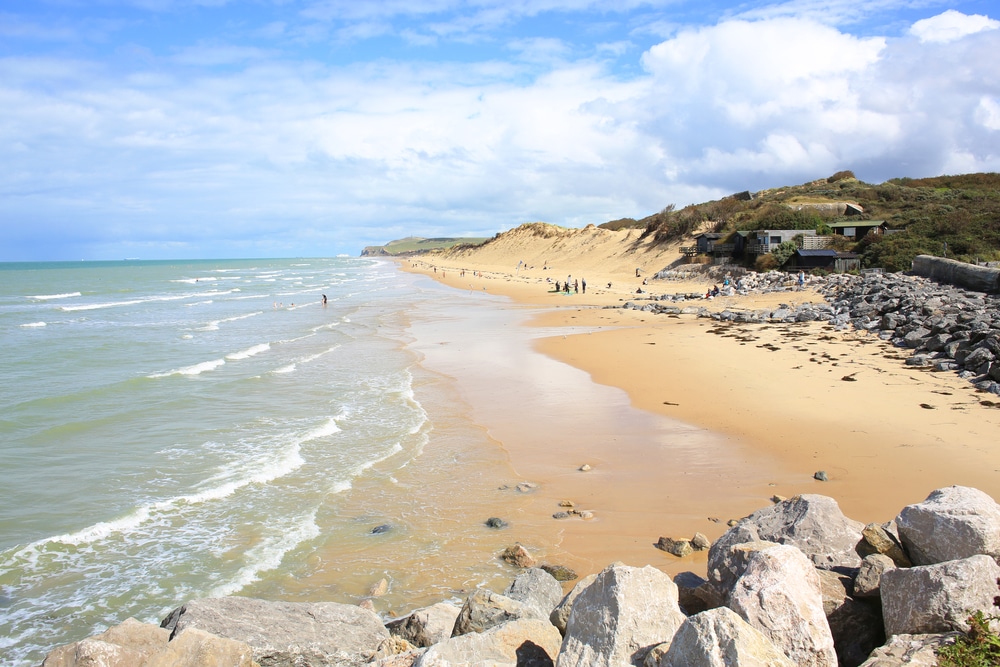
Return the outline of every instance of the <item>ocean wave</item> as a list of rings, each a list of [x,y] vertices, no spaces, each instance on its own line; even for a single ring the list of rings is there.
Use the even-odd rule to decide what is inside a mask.
[[[203,362],[189,366],[173,370],[163,373],[158,373],[146,376],[151,379],[161,378],[176,375],[194,376],[206,372],[211,371],[225,364],[225,359],[217,359],[209,361]]]
[[[272,371],[273,373],[278,374],[285,374],[293,372],[297,369],[297,365],[293,362],[292,364],[286,365]]]
[[[212,291],[207,292],[150,297],[129,300],[87,304],[68,306],[60,306],[60,309],[67,312],[84,311],[127,306],[166,301],[173,301],[201,297],[208,295],[220,295],[229,293],[239,290],[217,291]]]
[[[215,588],[209,593],[207,597],[220,597],[236,594],[248,585],[258,580],[261,573],[275,569],[281,565],[285,555],[306,541],[314,539],[320,535],[320,529],[316,522],[317,509],[298,518],[290,529],[286,528],[246,552],[245,557],[249,564],[240,569],[231,581]]]
[[[263,352],[267,351],[271,348],[269,343],[262,343],[238,352],[226,355],[226,359],[233,360],[240,360],[249,358]]]
[[[38,300],[48,300],[69,298],[81,296],[81,292],[73,292],[71,293],[64,293],[48,295],[38,295],[28,296],[27,298]]]
[[[32,328],[43,327],[47,326],[47,323],[43,321],[37,322],[21,324],[20,327],[25,328]]]
[[[219,325],[253,317],[261,314],[265,311],[255,311],[255,312],[223,319],[211,321],[196,330],[199,331],[214,331],[219,329]]]

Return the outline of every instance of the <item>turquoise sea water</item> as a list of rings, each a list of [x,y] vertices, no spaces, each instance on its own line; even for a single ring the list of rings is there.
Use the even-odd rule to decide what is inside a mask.
[[[408,570],[458,569],[462,583],[491,576],[488,570],[457,567],[433,560],[450,546],[488,550],[495,547],[480,530],[449,524],[448,485],[460,476],[465,493],[490,486],[503,461],[494,457],[486,437],[451,416],[447,386],[420,368],[407,345],[407,314],[421,301],[436,298],[429,281],[400,273],[392,265],[365,259],[338,259],[0,264],[0,664],[38,665],[48,650],[132,617],[155,622],[172,608],[193,597],[240,594],[291,599],[355,600],[373,578],[394,576],[388,563],[401,561]],[[394,526],[384,538],[370,532],[384,520]],[[433,453],[423,452],[430,439],[437,438]],[[421,479],[407,477],[422,466]]]

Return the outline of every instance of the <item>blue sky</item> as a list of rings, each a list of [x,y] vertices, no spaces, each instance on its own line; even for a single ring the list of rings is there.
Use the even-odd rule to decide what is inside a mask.
[[[864,181],[1000,170],[1000,11],[994,1],[846,0],[729,3],[710,0],[386,0],[7,0],[0,10],[0,260],[329,256],[407,236],[490,235],[533,220],[577,227],[714,199],[736,192],[802,183],[848,168]]]

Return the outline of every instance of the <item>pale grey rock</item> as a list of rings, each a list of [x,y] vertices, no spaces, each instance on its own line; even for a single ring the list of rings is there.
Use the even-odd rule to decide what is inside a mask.
[[[650,566],[636,568],[617,563],[606,568],[574,601],[557,663],[558,667],[621,667],[640,664],[651,647],[670,641],[685,617],[679,608],[677,587],[667,575]]]
[[[875,598],[880,597],[880,591],[881,577],[885,571],[896,568],[896,565],[892,559],[884,554],[877,553],[864,557],[862,563],[854,582],[854,598]]]
[[[471,633],[479,633],[507,622],[523,618],[536,618],[548,619],[531,606],[503,595],[495,593],[486,589],[479,588],[467,598],[455,622],[451,635],[453,637]]]
[[[665,654],[657,663],[657,667],[795,667],[795,663],[791,660],[767,637],[730,609],[723,607],[703,612],[688,618],[678,630]]]
[[[592,583],[596,580],[598,574],[592,574],[585,577],[576,584],[562,599],[550,615],[550,622],[564,635],[567,623],[572,610],[572,606],[577,597]]]
[[[979,554],[986,554],[1000,561],[1000,506],[988,495],[974,488],[958,486],[952,486],[933,491],[923,502],[907,506],[900,513],[896,520],[902,542],[914,563],[918,565],[926,565],[965,558]]]
[[[734,543],[727,546],[720,544],[721,540],[712,545],[709,553],[708,566],[709,581],[718,592],[719,604],[709,606],[721,606],[725,604],[734,585],[744,572],[750,557],[754,552],[777,546],[777,542],[757,540],[741,543]]]
[[[859,567],[861,559],[854,550],[860,539],[864,524],[845,517],[834,499],[816,494],[803,494],[762,509],[741,520],[714,543],[709,551],[708,577],[725,596],[727,579],[723,566],[730,548],[737,544],[758,541],[768,541],[796,546],[818,567],[829,569],[837,567]]]
[[[253,660],[251,647],[243,642],[216,636],[195,628],[189,628],[177,635],[158,653],[141,663],[142,667],[257,667],[258,663]]]
[[[885,645],[877,648],[860,667],[936,667],[938,663],[936,650],[941,647],[953,642],[958,633],[946,633],[944,634],[929,634],[915,635],[905,634],[893,636]]]
[[[451,636],[455,623],[460,612],[460,608],[444,601],[421,609],[416,610],[405,616],[386,623],[386,627],[392,635],[405,639],[415,646],[420,647],[427,647],[444,640]]]
[[[1000,576],[1000,566],[990,556],[979,555],[968,558],[930,565],[886,570],[881,577],[881,596],[886,635],[909,634],[926,634],[968,629],[967,617],[974,611],[981,610],[987,613],[993,610],[993,601],[997,594],[997,581]]]
[[[508,622],[481,633],[473,633],[451,638],[429,648],[415,663],[415,667],[455,667],[461,666],[480,667],[551,667],[559,651],[561,638],[559,631],[548,621],[533,619],[521,619]]]
[[[554,577],[544,570],[539,568],[531,568],[519,574],[504,592],[504,596],[522,603],[534,610],[539,618],[547,619],[563,597],[562,587]]]
[[[810,560],[796,547],[789,545],[779,545],[751,554],[744,573],[737,582],[731,594],[728,606],[750,624],[762,632],[794,662],[801,667],[837,667],[837,658],[831,631],[824,612],[819,575]]]
[[[160,625],[171,630],[171,637],[176,637],[191,627],[248,644],[253,652],[253,658],[263,667],[324,667],[328,666],[347,667],[365,664],[378,646],[389,634],[376,614],[357,606],[326,602],[320,603],[302,603],[267,601],[252,598],[225,597],[193,600],[172,612]]]
[[[697,531],[691,539],[691,544],[694,549],[698,551],[707,550],[711,545],[711,541],[703,534]]]
[[[142,623],[133,618],[129,618],[120,624],[87,639],[57,648],[50,652],[43,662],[43,667],[82,667],[86,665],[106,665],[110,667],[133,667],[165,649],[170,637],[169,631],[152,624]]]

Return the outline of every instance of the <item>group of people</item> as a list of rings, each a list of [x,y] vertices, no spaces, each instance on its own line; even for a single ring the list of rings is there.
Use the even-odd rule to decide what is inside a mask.
[[[562,292],[566,294],[570,293],[571,288],[574,293],[580,293],[581,289],[584,294],[586,293],[587,284],[586,279],[574,280],[570,274],[565,282],[555,281],[555,287],[554,292]],[[548,278],[547,282],[551,280]]]

